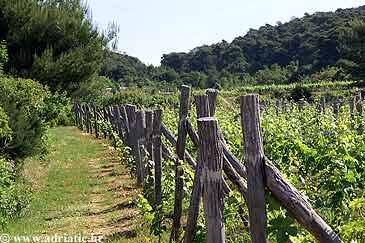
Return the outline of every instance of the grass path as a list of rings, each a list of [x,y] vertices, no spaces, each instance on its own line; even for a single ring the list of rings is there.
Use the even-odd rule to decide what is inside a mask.
[[[86,236],[93,234],[102,235],[105,240],[116,242],[152,242],[141,232],[140,225],[141,219],[138,215],[138,211],[133,204],[133,199],[139,192],[135,185],[135,181],[124,166],[116,153],[105,140],[95,139],[89,135],[84,134],[74,127],[58,127],[50,130],[50,136],[53,146],[49,155],[43,159],[28,159],[25,163],[24,175],[29,183],[33,191],[33,197],[29,208],[23,217],[11,223],[7,229],[8,233],[16,235],[50,235],[54,234],[63,235],[71,235],[82,234]]]

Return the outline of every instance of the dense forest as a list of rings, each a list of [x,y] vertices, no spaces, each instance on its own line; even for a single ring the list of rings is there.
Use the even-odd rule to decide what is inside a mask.
[[[352,9],[340,9],[334,12],[319,12],[312,15],[307,14],[302,18],[297,18],[285,24],[278,22],[276,26],[266,25],[256,30],[252,29],[244,36],[237,37],[230,43],[224,41],[208,46],[197,47],[188,53],[171,53],[163,56],[161,62],[162,66],[171,68],[183,76],[190,73],[195,72],[208,76],[209,85],[216,83],[224,85],[228,82],[241,83],[245,81],[263,83],[294,82],[305,76],[314,74],[328,67],[342,68],[344,72],[351,74],[356,78],[364,77],[360,67],[363,62],[361,55],[363,51],[363,39],[364,33],[363,22],[365,15],[365,6]]]
[[[237,37],[230,43],[223,41],[219,43],[197,47],[186,53],[172,53],[163,55],[160,67],[147,67],[137,60],[126,55],[114,53],[109,55],[104,62],[105,67],[102,74],[116,81],[120,80],[125,85],[142,83],[147,84],[147,80],[175,84],[190,84],[196,87],[228,87],[252,84],[261,84],[302,82],[315,81],[349,79],[360,79],[364,77],[364,45],[364,26],[365,6],[349,9],[340,9],[334,12],[319,12],[312,15],[307,14],[302,18],[296,18],[285,24],[278,22],[275,26],[267,25],[263,26],[257,30],[252,29],[244,36]]]

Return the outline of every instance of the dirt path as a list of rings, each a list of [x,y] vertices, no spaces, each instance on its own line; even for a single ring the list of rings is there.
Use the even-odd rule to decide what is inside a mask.
[[[50,140],[54,145],[50,154],[44,159],[30,159],[25,162],[25,175],[30,185],[33,189],[33,199],[24,217],[14,221],[10,226],[7,233],[11,235],[72,235],[81,234],[87,236],[95,235],[102,236],[104,241],[123,242],[145,242],[149,240],[138,231],[141,219],[135,206],[133,200],[139,192],[135,185],[135,181],[123,164],[123,162],[114,149],[109,146],[108,141],[101,139],[94,139],[91,135],[84,134],[75,128],[67,127],[61,127],[50,130]]]

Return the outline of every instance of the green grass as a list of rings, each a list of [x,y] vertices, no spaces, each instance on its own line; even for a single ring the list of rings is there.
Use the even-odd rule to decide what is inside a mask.
[[[34,192],[32,202],[24,217],[17,221],[9,225],[9,233],[37,233],[46,231],[48,232],[60,230],[64,230],[64,225],[55,223],[49,218],[58,218],[61,213],[63,217],[81,215],[87,212],[87,207],[88,199],[92,191],[92,184],[97,182],[88,177],[88,161],[98,152],[104,148],[100,144],[86,137],[80,136],[75,129],[69,128],[57,128],[50,131],[50,139],[54,145],[50,154],[42,161],[45,166],[40,167],[38,159],[30,159],[25,162],[27,177],[32,177],[32,173],[41,173],[38,178],[32,178],[39,181],[31,181],[31,183],[41,184],[41,190]],[[74,221],[74,228],[80,228],[79,221]],[[45,171],[33,171],[31,168]]]
[[[110,238],[110,242],[156,242],[149,235],[142,218],[132,202],[140,191],[135,185],[135,179],[131,177],[115,150],[110,147],[108,141],[101,139],[95,139],[89,135],[81,133],[78,129],[70,127],[60,127],[49,130],[49,138],[51,146],[50,152],[44,159],[32,158],[26,160],[24,166],[24,177],[33,191],[31,203],[23,216],[10,222],[5,231],[11,235],[37,235],[44,234],[48,235],[59,234],[75,235],[80,234],[89,235],[93,233],[100,234]]]

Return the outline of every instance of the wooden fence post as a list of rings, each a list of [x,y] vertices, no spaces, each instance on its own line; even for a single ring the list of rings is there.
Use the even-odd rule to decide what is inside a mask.
[[[136,121],[136,113],[135,115],[136,110],[136,106],[128,104],[125,106],[127,118],[128,124],[127,145],[131,148],[132,148],[133,138],[134,134],[134,129]]]
[[[145,179],[144,171],[145,169],[143,164],[142,153],[142,148],[143,144],[142,140],[144,136],[145,124],[145,116],[144,111],[138,111],[136,114],[136,126],[135,133],[136,139],[135,158],[136,162],[137,180],[137,184],[140,185],[144,185],[144,177]]]
[[[145,113],[146,127],[145,131],[146,145],[146,149],[148,154],[146,164],[146,175],[147,175],[149,179],[147,182],[149,185],[153,185],[153,178],[152,169],[149,163],[149,161],[154,161],[153,156],[153,144],[152,140],[153,126],[153,111],[146,111]]]
[[[85,129],[87,132],[87,125],[86,114],[86,110],[85,105],[81,105],[81,113],[82,119],[81,117],[82,123],[82,125]]]
[[[75,116],[75,126],[79,127],[78,111],[78,106],[77,102],[75,102],[72,110],[74,112]]]
[[[287,104],[285,100],[284,99],[281,103],[281,110],[283,114],[286,114],[287,112]]]
[[[363,100],[361,96],[361,92],[356,98],[356,109],[358,113],[358,125],[359,123],[358,128],[359,132],[362,132],[363,130],[363,120],[362,122],[363,116]]]
[[[90,132],[89,121],[89,111],[86,104],[85,103],[83,107],[84,107],[83,111],[84,109],[84,118],[86,130],[87,134],[88,133]]]
[[[103,113],[103,117],[104,123],[108,123],[108,116],[106,107],[103,107],[102,109]],[[107,131],[102,132],[104,133],[104,139],[108,138],[107,137]]]
[[[115,119],[115,126],[116,132],[121,139],[122,139],[123,135],[122,130],[122,123],[121,116],[120,112],[119,105],[116,105],[113,107]]]
[[[126,145],[127,141],[127,138],[129,126],[128,125],[128,120],[126,110],[124,105],[119,105],[119,109],[121,117],[122,125],[122,134],[124,131],[124,134],[122,138],[123,138],[123,141]]]
[[[304,107],[304,100],[300,99],[298,102],[299,113],[300,112],[302,112]]]
[[[138,134],[137,127],[136,106],[132,105],[126,105],[126,111],[128,120],[129,128],[128,138],[127,141],[128,141],[128,145],[132,150],[132,154],[135,160],[136,164],[136,172],[137,184],[141,186],[143,183],[141,161],[141,156],[138,141],[140,135]],[[139,118],[142,118],[140,113]],[[143,122],[139,120],[138,122]]]
[[[195,232],[199,213],[199,209],[201,198],[201,186],[202,164],[203,162],[198,158],[194,176],[193,186],[191,194],[190,201],[187,224],[185,232],[184,243],[192,243],[195,236]],[[202,95],[198,96],[195,96],[195,100],[197,115],[198,118],[209,117],[209,101],[207,95]]]
[[[138,181],[138,175],[137,162],[136,160],[138,151],[137,150],[137,146],[136,127],[136,106],[128,104],[125,106],[127,117],[129,127],[127,137],[127,144],[131,149],[131,153],[136,163],[136,177]]]
[[[178,158],[175,162],[175,191],[174,210],[174,214],[172,230],[170,238],[170,242],[173,241],[177,242],[179,240],[181,223],[182,207],[184,192],[183,188],[184,186],[184,181],[183,177],[184,173],[182,166],[185,160],[185,151],[187,134],[186,123],[190,106],[190,94],[191,90],[189,86],[183,85],[181,88],[180,103],[179,120],[178,135],[176,149],[177,154]]]
[[[219,93],[218,90],[214,89],[207,89],[206,92],[207,96],[208,94],[209,106],[210,116],[214,117],[213,116],[215,115],[216,107],[216,103],[217,97]]]
[[[98,120],[99,117],[98,116],[97,109],[95,104],[92,104],[92,106],[94,117],[94,125],[95,135],[97,139],[99,136]]]
[[[264,155],[260,121],[259,99],[258,95],[247,95],[241,97],[241,120],[245,145],[245,151],[247,174],[248,200],[249,220],[252,242],[255,243],[266,243],[267,221],[265,197],[264,165]]]
[[[108,106],[108,112],[109,120],[111,124],[112,128],[113,131],[116,132],[115,124],[115,120],[116,116],[115,117],[114,111],[112,106]]]
[[[161,110],[155,110],[153,116],[153,135],[152,133],[153,139],[153,154],[155,165],[155,207],[158,211],[160,207],[162,202],[162,187],[161,183],[162,177],[162,149],[161,132],[162,114]]]
[[[212,243],[221,243],[225,242],[224,220],[223,216],[224,202],[224,195],[222,182],[223,152],[222,146],[219,139],[218,130],[218,124],[216,119],[211,117],[206,117],[198,119],[198,131],[200,139],[199,150],[199,159],[203,164],[202,174],[203,194],[203,202],[207,228],[207,242]]]
[[[94,133],[93,132],[92,118],[91,120],[92,114],[91,109],[89,105],[90,104],[85,105],[87,106],[88,115],[89,129],[90,134]]]
[[[337,120],[339,116],[339,104],[337,100],[333,103],[333,112],[336,119]]]
[[[278,99],[275,103],[275,108],[276,116],[279,116],[279,111],[280,113],[279,109],[280,105],[280,101]]]
[[[321,107],[322,113],[325,113],[326,99],[323,95],[321,98],[321,102],[320,100],[321,104]]]
[[[354,120],[354,113],[355,103],[355,99],[354,97],[350,97],[349,104],[350,114],[352,123]]]

